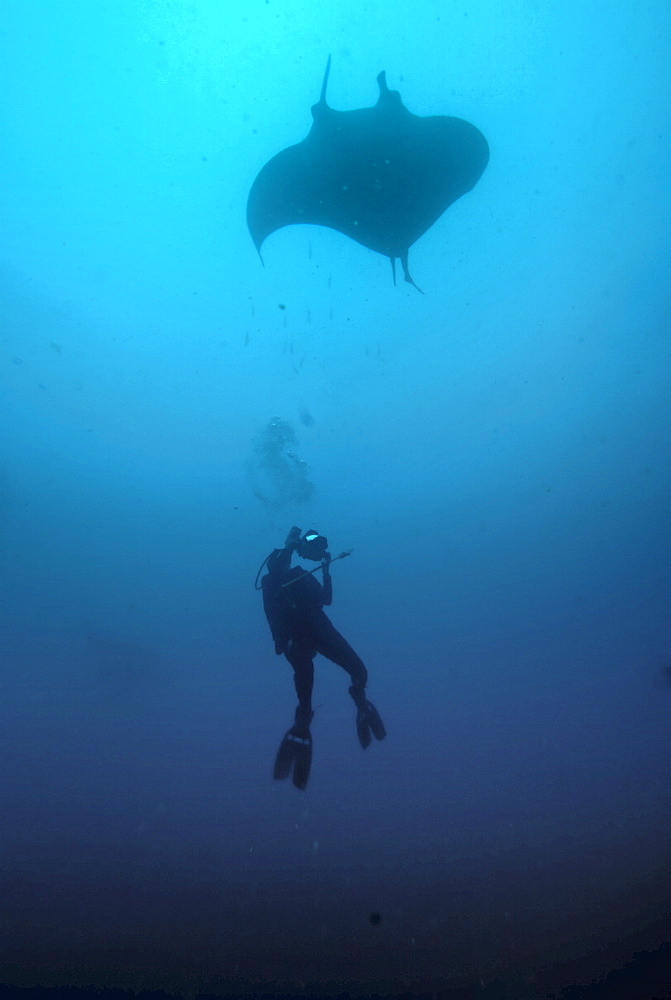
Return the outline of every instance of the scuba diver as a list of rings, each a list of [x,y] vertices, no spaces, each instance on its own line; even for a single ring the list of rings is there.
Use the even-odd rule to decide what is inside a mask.
[[[313,717],[312,700],[315,655],[319,653],[343,668],[351,677],[350,694],[356,706],[356,729],[361,746],[365,749],[371,744],[371,733],[380,741],[386,736],[386,730],[377,710],[364,694],[368,676],[364,663],[333,625],[322,608],[332,604],[331,562],[349,555],[346,551],[333,560],[327,549],[327,539],[315,531],[308,531],[301,537],[301,529],[293,526],[282,549],[275,549],[264,562],[268,572],[262,579],[263,603],[277,655],[284,654],[294,670],[294,682],[298,700],[294,724],[283,737],[275,760],[274,779],[285,779],[292,773],[293,784],[300,789],[305,789],[309,777],[312,754],[312,740],[310,725]],[[320,563],[320,567],[307,571],[298,566],[290,566],[294,551],[301,558]],[[313,574],[321,567],[323,584],[319,583]]]

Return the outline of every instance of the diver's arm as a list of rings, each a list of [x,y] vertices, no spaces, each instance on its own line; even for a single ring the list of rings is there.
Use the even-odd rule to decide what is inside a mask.
[[[293,526],[286,539],[284,548],[274,550],[268,560],[267,567],[269,574],[282,574],[288,571],[290,567],[292,555],[296,548],[300,539],[300,529]]]
[[[267,564],[268,574],[273,577],[282,575],[287,572],[290,566],[293,549],[284,548],[282,549],[275,549],[269,558]]]
[[[283,581],[290,569],[292,557],[300,539],[300,528],[293,527],[287,538],[283,549],[275,549],[267,559],[267,573],[262,580],[263,598],[264,608],[275,645],[275,652],[279,655],[285,651],[290,634],[287,624],[285,610],[285,601],[281,598]]]
[[[322,600],[323,606],[330,606],[332,603],[332,581],[330,573],[330,565],[331,557],[327,551],[322,562],[323,586],[323,595]]]

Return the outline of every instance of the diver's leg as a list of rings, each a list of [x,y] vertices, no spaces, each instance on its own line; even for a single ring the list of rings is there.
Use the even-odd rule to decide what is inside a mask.
[[[294,683],[301,713],[311,713],[311,703],[314,679],[314,666],[313,659],[315,654],[313,650],[294,639],[290,639],[285,649],[285,655],[294,670]]]
[[[356,724],[358,739],[365,750],[371,743],[371,731],[378,741],[385,737],[387,732],[376,708],[365,696],[365,688],[368,678],[367,670],[361,659],[343,637],[335,628],[325,614],[316,632],[317,644],[317,651],[347,671],[352,681],[349,692],[357,708]]]
[[[351,676],[352,685],[363,690],[367,684],[368,675],[366,667],[356,652],[336,629],[325,614],[315,631],[315,639],[316,651],[341,667]]]
[[[287,778],[292,772],[293,785],[302,790],[306,788],[310,772],[312,755],[312,740],[310,725],[313,715],[311,704],[314,672],[313,659],[315,652],[294,640],[289,640],[284,654],[294,669],[294,681],[299,703],[296,709],[294,724],[286,733],[279,747],[274,766],[274,776],[277,780]]]

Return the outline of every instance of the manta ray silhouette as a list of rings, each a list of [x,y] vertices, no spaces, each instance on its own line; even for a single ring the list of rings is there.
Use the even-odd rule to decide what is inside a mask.
[[[373,107],[337,112],[326,103],[326,92],[331,60],[329,56],[319,101],[312,108],[313,124],[307,138],[275,155],[260,171],[251,188],[247,205],[247,223],[259,255],[265,239],[278,229],[295,224],[325,225],[390,258],[395,283],[395,259],[400,259],[406,281],[417,287],[408,270],[408,250],[437,220],[450,205],[474,187],[489,161],[488,143],[478,129],[464,120],[443,116],[416,116],[403,105],[399,92],[388,89],[384,71],[378,75],[379,99]]]

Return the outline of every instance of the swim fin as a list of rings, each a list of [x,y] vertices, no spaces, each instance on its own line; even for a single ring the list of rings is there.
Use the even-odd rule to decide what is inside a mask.
[[[305,789],[309,777],[312,755],[312,738],[310,733],[303,737],[295,735],[292,728],[284,736],[277,753],[274,767],[273,778],[280,780],[286,779],[293,770],[292,780],[295,787],[301,790]]]
[[[386,730],[383,722],[375,706],[369,700],[365,699],[357,705],[356,727],[358,738],[363,749],[367,749],[371,742],[371,731],[377,740],[381,740],[385,738],[386,734]]]
[[[286,733],[282,740],[276,756],[273,774],[274,779],[285,780],[292,772],[292,781],[296,788],[304,790],[309,779],[312,757],[312,738],[309,727],[313,712],[304,713],[297,708],[296,715],[296,723]]]

